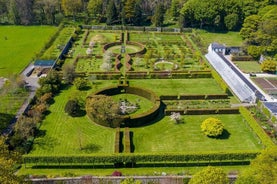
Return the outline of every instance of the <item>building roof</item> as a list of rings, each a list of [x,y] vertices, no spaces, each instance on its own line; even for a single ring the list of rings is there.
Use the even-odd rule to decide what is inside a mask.
[[[55,64],[55,60],[37,60],[34,62],[34,66],[37,67],[51,67]]]

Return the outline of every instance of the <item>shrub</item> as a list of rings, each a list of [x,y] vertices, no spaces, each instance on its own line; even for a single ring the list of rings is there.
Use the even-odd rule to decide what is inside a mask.
[[[79,104],[77,99],[72,99],[74,100],[69,100],[66,104],[65,108],[65,112],[69,114],[69,115],[73,117],[78,116],[79,112],[80,114],[81,108]]]
[[[81,78],[76,78],[74,81],[74,87],[75,85],[76,89],[81,90],[86,88],[87,86],[87,82],[88,84],[87,79]]]
[[[209,166],[195,174],[189,182],[189,184],[208,184],[212,183],[221,184],[225,184],[229,183],[227,176],[223,169]]]
[[[203,131],[205,135],[212,137],[216,137],[222,134],[223,132],[224,127],[222,123],[219,119],[214,118],[210,117],[212,118],[208,118],[202,122],[201,126],[201,130]]]
[[[114,171],[112,174],[112,176],[122,176],[122,173],[119,171]]]

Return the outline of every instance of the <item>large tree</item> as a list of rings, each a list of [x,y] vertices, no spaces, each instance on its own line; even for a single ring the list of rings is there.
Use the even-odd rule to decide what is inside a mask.
[[[73,16],[74,20],[76,15],[83,7],[83,1],[81,0],[62,0],[61,2],[61,6],[66,16]]]
[[[164,20],[164,16],[165,12],[164,5],[161,3],[160,3],[156,6],[155,11],[155,12],[152,18],[152,23],[155,25],[153,26],[160,27],[163,25]]]
[[[223,169],[215,167],[213,167],[209,166],[195,174],[191,179],[190,178],[189,184],[228,184],[229,182],[226,174]]]
[[[119,125],[117,124],[120,123],[120,110],[119,103],[114,101],[112,98],[113,97],[102,95],[92,95],[87,98],[86,105],[87,112],[90,117],[99,122],[105,123],[107,125],[111,127],[115,127]]]
[[[60,0],[35,0],[34,3],[34,12],[36,15],[36,17],[35,17],[37,21],[43,24],[55,24],[57,23],[55,14],[56,15],[58,13],[60,4]]]
[[[8,149],[8,145],[6,143],[6,138],[5,138],[2,136],[0,136],[0,183],[3,184],[18,184],[25,183],[21,178],[17,177],[14,173],[15,173],[14,166],[18,161],[19,160],[19,156],[17,153],[13,152]]]
[[[277,148],[275,145],[274,147],[268,148],[262,151],[260,155],[259,155],[253,160],[251,162],[249,169],[247,170],[239,176],[236,183],[241,184],[259,184],[268,184],[277,183]]]
[[[95,20],[97,20],[97,22],[99,22],[101,17],[102,17],[103,8],[103,4],[102,0],[90,0],[87,7],[87,10],[91,17]]]
[[[117,8],[116,8],[114,0],[109,0],[109,2],[107,6],[106,15],[106,21],[107,25],[111,25],[117,22],[118,22],[118,17]]]

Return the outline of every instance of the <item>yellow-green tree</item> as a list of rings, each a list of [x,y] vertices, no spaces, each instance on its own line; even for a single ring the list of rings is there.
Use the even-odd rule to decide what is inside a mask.
[[[251,162],[249,169],[245,171],[242,175],[240,175],[236,182],[236,183],[241,184],[268,184],[277,183],[277,148],[275,145],[274,147],[263,150],[260,155],[259,155],[253,160]]]
[[[215,167],[208,166],[208,167],[200,171],[194,175],[193,176],[191,180],[190,178],[189,184],[228,184],[229,182],[226,174],[223,169]]]
[[[76,14],[82,9],[83,5],[82,0],[62,0],[61,5],[62,9],[64,12],[66,16],[72,15],[75,20],[75,18]]]
[[[211,117],[209,118],[208,118],[202,122],[201,126],[201,130],[203,131],[205,135],[212,137],[216,137],[222,134],[224,129],[224,126],[222,122],[218,119]]]
[[[8,150],[8,145],[5,144],[6,140],[7,139],[1,136],[0,137],[0,183],[3,184],[19,184],[24,183],[20,178],[15,175],[14,174],[15,170],[14,169],[14,165],[18,159],[18,154],[15,153]]]
[[[261,65],[261,70],[264,72],[274,73],[276,70],[277,62],[273,60],[265,60]]]

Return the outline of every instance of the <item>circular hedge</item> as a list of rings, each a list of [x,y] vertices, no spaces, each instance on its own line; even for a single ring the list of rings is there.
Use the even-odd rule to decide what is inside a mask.
[[[137,95],[147,99],[153,103],[153,107],[146,112],[140,114],[122,115],[121,116],[116,118],[117,121],[111,122],[99,121],[99,119],[95,116],[97,115],[92,115],[89,111],[90,107],[87,105],[90,103],[87,103],[86,104],[87,115],[96,123],[103,126],[115,128],[118,127],[136,127],[143,126],[147,124],[155,119],[159,113],[161,108],[161,102],[159,97],[154,93],[152,91],[137,87],[123,86],[119,85],[121,86],[111,87],[105,88],[92,94],[87,97],[87,102],[92,98],[93,98],[98,95],[103,95],[110,96],[127,93]]]

